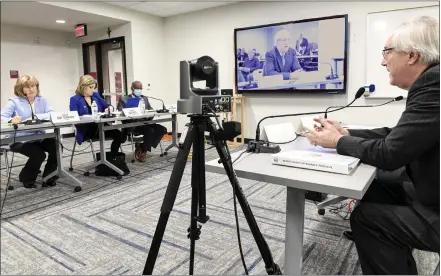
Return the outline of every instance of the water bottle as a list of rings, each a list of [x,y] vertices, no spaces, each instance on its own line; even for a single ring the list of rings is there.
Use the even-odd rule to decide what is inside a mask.
[[[143,98],[141,96],[139,103],[139,107],[141,115],[144,115],[145,113],[145,102]]]
[[[92,114],[92,118],[95,119],[98,117],[98,107],[95,101],[93,101],[91,107]]]

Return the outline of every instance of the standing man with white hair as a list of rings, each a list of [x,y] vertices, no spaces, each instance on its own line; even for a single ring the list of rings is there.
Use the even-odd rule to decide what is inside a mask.
[[[418,274],[417,268],[412,255],[412,248],[440,253],[440,107],[439,22],[432,18],[424,16],[413,19],[396,30],[386,42],[382,52],[383,56],[382,65],[386,67],[390,77],[390,84],[408,91],[406,108],[395,127],[369,130],[346,130],[336,122],[320,118],[315,120],[324,127],[312,129],[305,135],[312,144],[330,148],[336,148],[339,154],[357,157],[363,162],[384,170],[392,171],[405,167],[413,189],[406,189],[402,182],[388,183],[374,180],[360,203],[353,211],[350,219],[353,238],[357,249],[363,274]]]
[[[274,37],[274,41],[275,47],[271,50],[266,53],[265,58],[265,65],[264,76],[283,75],[283,80],[295,79],[299,78],[297,72],[303,71],[296,56],[296,51],[290,47],[290,34],[287,30],[283,29],[277,32]]]

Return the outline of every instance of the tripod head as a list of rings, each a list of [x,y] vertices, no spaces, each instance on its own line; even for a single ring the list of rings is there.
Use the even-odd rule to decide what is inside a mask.
[[[241,123],[239,122],[233,121],[230,121],[226,122],[222,122],[222,126],[217,129],[212,130],[212,135],[215,140],[226,141],[226,140],[233,141],[234,138],[241,134]],[[193,122],[201,121],[205,121],[207,118],[216,117],[214,114],[191,114],[186,117],[190,117]]]

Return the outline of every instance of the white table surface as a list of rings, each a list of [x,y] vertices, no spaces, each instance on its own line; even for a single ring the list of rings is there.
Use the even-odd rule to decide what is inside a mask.
[[[243,178],[271,183],[304,190],[320,192],[356,199],[361,199],[366,191],[368,187],[367,183],[371,183],[375,176],[376,168],[366,164],[361,163],[353,170],[351,174],[347,175],[283,166],[270,164],[272,161],[271,154],[265,153],[244,153],[238,161],[233,166],[238,176]],[[294,149],[299,150],[313,148],[304,137],[300,137],[294,142],[287,145],[280,145],[283,151]],[[216,159],[206,163],[206,170],[212,172],[221,173],[225,173],[223,165],[218,163]],[[232,153],[232,160],[235,160],[243,151]]]

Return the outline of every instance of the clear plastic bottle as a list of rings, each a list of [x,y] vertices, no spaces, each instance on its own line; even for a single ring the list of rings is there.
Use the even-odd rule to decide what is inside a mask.
[[[141,96],[139,103],[140,114],[141,113],[143,116],[145,113],[145,102],[143,98]]]
[[[93,101],[91,107],[92,114],[92,118],[95,119],[98,117],[98,107],[95,101]]]

